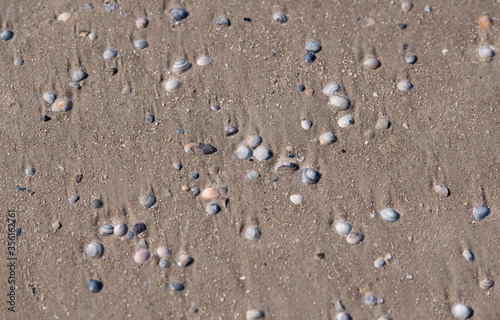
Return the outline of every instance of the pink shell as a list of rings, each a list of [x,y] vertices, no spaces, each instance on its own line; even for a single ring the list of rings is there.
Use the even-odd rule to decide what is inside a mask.
[[[137,263],[142,264],[146,262],[149,258],[150,256],[150,252],[147,250],[140,250],[138,251],[137,251],[134,257],[134,261]]]

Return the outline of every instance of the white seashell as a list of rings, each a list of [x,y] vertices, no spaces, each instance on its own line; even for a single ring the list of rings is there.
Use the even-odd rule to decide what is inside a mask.
[[[249,147],[243,146],[242,146],[238,148],[236,152],[237,157],[242,160],[249,160],[252,156],[253,152],[252,151]]]
[[[148,19],[141,17],[143,18],[138,18],[136,21],[136,27],[139,28],[145,28],[147,27],[149,22]]]
[[[336,95],[334,95],[330,97],[330,107],[331,107],[338,111],[343,111],[349,109],[351,103],[350,100],[344,97]]]
[[[401,80],[397,85],[397,89],[401,91],[410,91],[413,87],[412,83],[408,80]]]
[[[104,249],[102,244],[97,242],[91,242],[87,247],[85,251],[85,254],[90,257],[96,259],[100,258],[103,254]]]
[[[190,63],[186,60],[180,60],[175,62],[172,68],[172,71],[178,74],[181,74],[187,71],[191,68],[191,63]]]
[[[374,262],[374,266],[379,269],[383,267],[385,265],[385,261],[384,258],[381,257],[377,258]]]
[[[337,223],[335,227],[336,232],[341,236],[345,236],[349,234],[351,232],[352,228],[350,224],[348,222],[344,221],[341,221]]]
[[[214,24],[218,26],[224,26],[229,27],[231,25],[229,19],[225,17],[221,17],[214,20]]]
[[[54,93],[50,92],[45,92],[42,97],[43,97],[43,98],[46,102],[50,104],[54,103],[54,102],[56,99],[56,95]]]
[[[449,189],[446,187],[438,184],[434,186],[434,191],[439,195],[443,197],[448,197],[450,193],[449,194]]]
[[[248,227],[245,231],[245,238],[249,240],[255,241],[259,239],[261,235],[261,232],[259,228],[255,226],[250,226],[252,227]]]
[[[306,130],[310,130],[312,126],[312,124],[313,124],[311,120],[304,118],[301,119],[301,124],[302,128]]]
[[[114,227],[114,235],[118,236],[119,237],[123,236],[127,233],[128,229],[128,228],[126,224],[119,224]]]
[[[308,185],[316,184],[320,180],[321,176],[321,175],[317,170],[310,168],[305,168],[301,170],[299,177],[302,182]]]
[[[148,260],[150,256],[150,252],[147,250],[138,250],[135,255],[134,257],[134,261],[139,264],[143,264],[144,263]]]
[[[260,174],[259,173],[255,171],[252,171],[248,173],[245,177],[246,180],[251,181],[255,180],[259,178],[260,178]]]
[[[390,208],[387,208],[380,211],[380,216],[381,216],[383,220],[390,222],[394,222],[398,220],[399,218],[399,214],[394,210]]]
[[[353,125],[354,124],[354,120],[352,116],[351,115],[347,115],[342,117],[338,120],[338,125],[343,128],[347,128]]]
[[[481,289],[486,290],[490,289],[494,284],[493,280],[490,278],[486,278],[482,280],[479,285]]]
[[[161,246],[157,248],[157,255],[161,258],[168,258],[172,256],[172,251],[165,246]]]
[[[340,87],[338,84],[334,83],[329,83],[324,87],[322,91],[324,95],[331,96],[332,96],[339,92],[340,88]]]
[[[476,219],[481,220],[485,218],[489,215],[490,211],[489,208],[484,205],[479,205],[475,207],[473,211],[473,214]]]
[[[60,21],[66,22],[67,21],[71,18],[72,14],[68,12],[64,12],[62,13],[58,16],[57,20]]]
[[[490,47],[483,46],[479,48],[478,52],[480,57],[485,60],[488,60],[494,57],[495,53]]]
[[[363,234],[356,232],[352,232],[348,234],[346,238],[347,243],[353,245],[359,244],[363,239],[364,238]]]
[[[178,79],[171,79],[166,82],[165,83],[165,90],[168,92],[174,92],[182,87],[182,82]]]
[[[319,138],[320,143],[323,145],[329,145],[335,142],[336,140],[336,139],[335,135],[331,132],[325,132],[327,133],[323,133]]]
[[[385,118],[383,118],[378,120],[375,126],[375,129],[379,130],[388,129],[390,127],[390,123],[389,119]]]
[[[112,235],[114,232],[114,227],[112,225],[106,224],[100,228],[100,233],[103,235]]]
[[[117,57],[118,52],[116,50],[110,49],[108,49],[104,52],[103,57],[103,58],[107,60],[111,60]]]
[[[413,4],[409,1],[403,1],[401,5],[402,10],[405,12],[407,12],[411,10],[413,6]]]
[[[320,44],[312,41],[306,44],[305,49],[308,52],[313,53],[315,54],[321,51],[322,48]]]
[[[256,309],[251,309],[246,312],[246,320],[250,320],[263,319],[265,316],[264,312],[260,310]]]
[[[368,57],[370,58],[365,59],[364,64],[366,68],[373,70],[375,70],[379,68],[381,64],[379,60],[373,57]]]
[[[88,75],[81,69],[75,69],[77,70],[73,71],[71,77],[73,81],[79,82],[85,79]]]
[[[463,255],[466,259],[468,261],[472,261],[474,260],[474,256],[472,252],[468,249],[466,249],[465,251],[464,249]]]
[[[257,135],[247,136],[247,143],[250,148],[253,149],[257,148],[262,142],[263,141],[261,137]]]
[[[92,40],[92,41],[97,39],[98,37],[98,35],[96,33],[92,32],[90,32],[90,34],[88,36],[89,39]]]
[[[369,293],[365,295],[363,299],[365,303],[371,306],[376,305],[378,300],[376,296],[371,293]]]
[[[272,156],[272,152],[268,149],[264,147],[260,146],[254,150],[253,155],[258,161],[262,161],[270,159]]]
[[[273,14],[273,20],[276,22],[281,23],[285,23],[287,22],[287,18],[282,12],[278,12]]]
[[[300,204],[304,201],[304,197],[302,195],[294,194],[295,195],[291,195],[290,198],[291,202],[298,205],[299,204]]]
[[[453,305],[451,310],[453,315],[458,319],[464,320],[470,318],[472,315],[472,309],[467,306],[466,305],[461,303],[458,303]]]
[[[52,106],[52,111],[55,112],[66,112],[71,110],[72,108],[72,101],[68,99],[64,99],[60,98],[55,101]]]
[[[216,189],[212,187],[205,189],[201,194],[203,198],[210,200],[215,200],[221,196],[221,193]]]
[[[335,320],[352,320],[351,316],[348,313],[344,312],[339,312],[341,313],[337,313],[335,317]]]
[[[197,64],[201,66],[204,66],[211,65],[213,61],[210,57],[206,56],[202,56],[197,60]]]
[[[136,48],[143,49],[148,47],[148,43],[144,40],[140,39],[134,42],[134,45]]]
[[[185,267],[189,265],[192,261],[192,258],[188,255],[184,253],[182,254],[181,254],[174,260],[176,260],[176,264],[180,267]]]

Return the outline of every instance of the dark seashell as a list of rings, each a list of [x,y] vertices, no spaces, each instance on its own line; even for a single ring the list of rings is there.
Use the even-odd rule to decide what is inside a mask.
[[[229,27],[231,25],[229,19],[228,19],[225,17],[221,17],[217,19],[215,19],[214,23],[219,26],[224,26]]]
[[[9,30],[6,30],[0,33],[0,39],[4,40],[2,41],[7,41],[11,39],[12,38],[14,34],[13,32]]]
[[[103,204],[101,200],[97,199],[95,199],[92,203],[92,207],[97,208],[98,208],[102,207]]]
[[[148,114],[146,118],[146,121],[150,123],[153,123],[155,119],[154,115],[152,114]]]
[[[205,144],[202,148],[201,151],[202,149],[203,154],[212,154],[218,151],[217,150],[214,146],[213,146],[209,144]]]
[[[27,189],[25,188],[24,188],[18,185],[16,185],[15,188],[16,191],[24,191]]]
[[[211,105],[210,108],[212,111],[216,111],[220,110],[221,107],[219,105],[215,104],[213,105]]]
[[[77,174],[75,177],[75,181],[76,183],[80,183],[83,178],[83,174]]]
[[[89,287],[91,291],[92,292],[96,293],[102,290],[103,286],[102,282],[94,279],[91,279],[89,282]]]
[[[188,17],[189,15],[189,13],[183,8],[176,7],[171,9],[170,9],[169,13],[173,20],[180,21]]]
[[[170,289],[173,291],[180,291],[184,290],[184,285],[178,282],[171,282],[169,285]]]
[[[298,87],[299,91],[304,92],[302,91],[306,91],[304,90],[306,89],[304,85],[299,85]]]
[[[400,30],[403,30],[408,26],[404,23],[398,23],[397,26]]]
[[[321,176],[319,172],[314,169],[310,168],[305,168],[301,170],[300,175],[300,180],[304,183],[309,185],[314,184],[315,184],[320,180]]]
[[[299,167],[296,163],[286,161],[288,162],[283,162],[277,165],[275,169],[277,171],[295,171],[299,169]]]
[[[195,197],[199,195],[200,193],[200,189],[198,188],[194,188],[193,191],[193,196]]]
[[[304,59],[306,63],[312,63],[316,58],[314,54],[309,52],[305,54]]]
[[[230,126],[226,126],[225,129],[225,135],[226,137],[229,136],[236,134],[238,132],[238,128],[237,128]]]
[[[138,235],[145,231],[147,228],[145,224],[143,223],[138,223],[134,225],[132,230],[134,235]]]

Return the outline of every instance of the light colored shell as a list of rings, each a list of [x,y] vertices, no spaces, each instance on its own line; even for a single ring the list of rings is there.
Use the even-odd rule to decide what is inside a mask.
[[[323,88],[322,92],[323,94],[328,96],[332,96],[339,92],[340,88],[340,87],[338,84],[334,83],[329,83]]]
[[[248,173],[245,177],[246,180],[251,181],[255,180],[259,178],[260,178],[260,174],[256,171],[252,171]]]
[[[249,240],[255,241],[259,239],[261,235],[261,231],[258,227],[254,226],[249,226],[245,231],[244,237]]]
[[[70,82],[69,85],[74,88],[78,90],[82,89],[81,88],[81,85],[79,83],[75,82]]]
[[[58,98],[60,99],[56,99],[52,106],[52,111],[55,112],[66,112],[71,110],[72,108],[72,101],[68,99]]]
[[[224,26],[229,27],[230,25],[230,20],[225,17],[220,17],[214,20],[214,24],[218,26]]]
[[[401,80],[397,85],[397,89],[401,91],[410,91],[413,87],[412,83],[408,80],[407,79],[405,80]]]
[[[101,234],[106,236],[108,235],[112,235],[114,232],[114,227],[108,223],[100,228],[100,232]]]
[[[236,134],[238,132],[238,128],[231,126],[225,126],[224,133],[224,134],[226,137],[229,136]]]
[[[175,21],[179,21],[184,19],[188,17],[189,13],[183,8],[177,7],[175,7],[169,10],[170,17],[171,16]]]
[[[145,28],[147,27],[149,22],[147,18],[141,17],[143,18],[138,18],[136,21],[136,27],[139,28]]]
[[[57,20],[60,21],[66,22],[67,21],[71,18],[72,14],[68,12],[64,12],[62,13],[58,16]]]
[[[301,120],[301,124],[302,128],[306,130],[310,130],[312,126],[312,121],[306,118],[302,118]]]
[[[394,210],[390,208],[387,208],[380,211],[380,216],[381,216],[383,220],[390,222],[394,222],[398,220],[399,218],[399,214]]]
[[[486,278],[482,280],[479,285],[481,289],[486,290],[490,289],[494,284],[493,280],[490,278]]]
[[[236,152],[237,157],[242,160],[249,160],[252,156],[253,152],[252,151],[249,147],[243,146],[242,146],[238,148]]]
[[[466,305],[461,303],[458,303],[453,305],[451,310],[453,315],[458,319],[464,320],[470,318],[472,315],[472,309],[467,306]]]
[[[339,312],[341,313],[337,313],[335,317],[335,320],[352,320],[351,316],[348,313],[344,312]]]
[[[491,26],[492,22],[490,18],[486,15],[484,15],[479,18],[478,23],[482,29],[485,29]]]
[[[148,43],[144,40],[140,39],[134,42],[134,45],[136,48],[143,49],[148,47]]]
[[[371,306],[376,305],[377,303],[377,297],[371,293],[369,293],[365,295],[363,299],[365,303]]]
[[[345,236],[349,234],[351,231],[352,229],[351,224],[345,221],[340,221],[336,224],[335,228],[336,232],[341,236]]]
[[[381,257],[377,258],[374,262],[374,266],[379,269],[383,267],[385,265],[385,261],[384,258]]]
[[[268,149],[262,146],[259,146],[254,150],[253,155],[258,161],[264,161],[270,159],[272,156],[272,152]]]
[[[449,189],[446,187],[438,184],[434,186],[434,191],[439,195],[443,197],[448,197],[450,193],[449,194]]]
[[[197,64],[200,66],[205,66],[210,65],[214,62],[213,61],[210,57],[206,56],[202,56],[197,60]]]
[[[81,69],[77,69],[73,71],[71,77],[73,81],[79,82],[85,79],[88,75]]]
[[[185,153],[186,152],[192,151],[197,149],[195,148],[198,148],[198,144],[194,143],[190,143],[184,146]]]
[[[180,254],[175,260],[176,260],[176,264],[180,267],[184,267],[188,266],[192,259],[188,254],[182,253],[184,254]]]
[[[98,35],[96,33],[92,32],[90,32],[90,34],[88,36],[89,39],[92,40],[92,41],[97,39],[98,37]]]
[[[260,310],[256,309],[249,309],[251,310],[247,310],[246,315],[246,320],[250,320],[263,319],[265,316],[264,312]]]
[[[363,234],[356,232],[352,232],[348,234],[346,238],[347,243],[353,245],[359,244],[363,239],[364,238]]]
[[[134,261],[139,264],[142,264],[146,262],[150,257],[150,252],[147,250],[139,250],[135,253],[134,257]]]
[[[275,22],[282,23],[286,23],[287,21],[287,17],[281,12],[277,12],[273,14],[273,19]]]
[[[304,197],[303,196],[298,194],[295,194],[290,196],[290,201],[295,204],[300,204],[304,201]]]
[[[264,140],[259,136],[257,135],[247,136],[247,143],[250,148],[253,149],[257,148],[262,142]]]
[[[351,104],[350,100],[344,97],[336,95],[334,95],[330,97],[330,107],[331,107],[338,111],[343,111],[349,109],[349,108]]]
[[[14,65],[18,67],[22,65],[23,65],[24,61],[23,59],[19,58],[15,58],[14,63]]]
[[[329,145],[335,142],[336,140],[336,139],[335,135],[331,132],[325,132],[327,133],[323,133],[319,138],[320,143],[323,145]]]
[[[139,202],[141,205],[143,207],[147,209],[152,207],[155,203],[156,201],[156,197],[152,194],[144,194],[139,198]]]
[[[379,68],[381,64],[379,60],[373,57],[368,57],[370,58],[366,58],[364,62],[365,67],[372,70],[375,70]]]
[[[206,212],[210,215],[216,214],[221,211],[221,207],[215,202],[210,202],[212,203],[207,204],[206,209],[205,207]]]
[[[114,227],[114,235],[119,237],[123,236],[127,233],[128,229],[127,225],[125,224],[119,224]]]
[[[315,184],[320,180],[321,176],[321,175],[317,170],[310,168],[305,168],[301,170],[300,175],[299,177],[302,182],[309,185],[314,184]]]
[[[411,10],[413,6],[413,4],[409,1],[403,1],[401,5],[402,10],[405,12],[407,12]]]
[[[411,65],[412,64],[416,63],[417,59],[417,56],[413,55],[408,55],[406,58],[406,62]]]
[[[468,261],[472,261],[474,260],[474,256],[472,252],[468,249],[466,249],[465,251],[464,249],[463,255],[466,259]]]
[[[343,128],[347,128],[353,125],[354,124],[354,120],[352,116],[351,115],[347,115],[342,117],[338,120],[338,125]]]
[[[473,214],[476,219],[481,220],[485,218],[489,215],[490,211],[489,208],[484,205],[479,205],[475,207],[473,211]]]
[[[165,246],[161,246],[157,248],[157,255],[161,258],[168,258],[172,256],[172,251]]]
[[[172,68],[172,71],[178,74],[181,74],[187,71],[191,68],[191,63],[188,62],[190,61],[184,60],[179,60],[175,62]]]
[[[51,92],[45,92],[42,97],[43,97],[43,98],[46,102],[50,104],[54,103],[54,102],[56,99],[57,98],[55,94]]]
[[[484,60],[488,60],[494,57],[495,53],[491,48],[486,46],[483,46],[479,48],[478,52],[480,57]]]
[[[203,198],[211,200],[215,200],[221,196],[221,193],[216,189],[212,187],[205,189],[201,194]]]
[[[285,162],[281,162],[275,167],[275,171],[287,171],[291,172],[295,171],[299,169],[299,167],[296,163],[289,161],[283,161]]]
[[[103,58],[107,60],[111,60],[117,57],[118,52],[115,50],[111,49],[107,49],[103,54]]]
[[[383,118],[378,120],[375,126],[375,129],[379,130],[388,129],[390,126],[390,120],[386,118]]]
[[[321,51],[322,48],[320,44],[313,41],[306,43],[305,50],[308,52],[313,53],[315,54]]]
[[[178,79],[171,79],[167,81],[166,80],[164,87],[165,85],[165,90],[168,92],[174,92],[180,89],[182,85],[182,82]]]
[[[91,242],[87,247],[85,251],[85,254],[90,257],[96,259],[100,258],[103,255],[104,249],[102,244],[97,242]]]

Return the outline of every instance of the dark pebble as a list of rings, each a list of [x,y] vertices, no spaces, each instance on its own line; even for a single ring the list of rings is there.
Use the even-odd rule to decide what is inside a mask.
[[[244,18],[244,21],[249,22],[251,22],[251,18]]]
[[[400,30],[404,30],[407,26],[407,24],[403,23],[398,23],[397,26]]]
[[[214,146],[213,146],[209,144],[205,144],[202,148],[203,149],[201,149],[204,154],[212,154],[218,151],[217,150]]]
[[[43,116],[43,121],[46,122],[50,121],[51,119],[52,118],[46,115]]]
[[[25,188],[21,187],[18,185],[16,185],[15,188],[16,191],[24,191],[27,189]]]
[[[89,282],[89,287],[91,291],[92,292],[96,293],[102,290],[103,286],[102,282],[99,281],[94,279],[91,279]]]
[[[197,313],[198,312],[198,308],[194,307],[191,307],[190,310],[190,312],[195,313]]]
[[[83,177],[83,174],[77,174],[75,177],[75,179],[76,183],[80,183]]]
[[[138,223],[133,226],[133,230],[134,235],[138,235],[145,231],[147,228],[145,224],[143,223]]]
[[[134,231],[129,230],[127,234],[129,240],[132,240],[135,236],[133,232]]]
[[[146,118],[147,122],[152,123],[154,122],[155,118],[153,114],[148,114]]]
[[[97,199],[95,199],[92,203],[92,207],[97,208],[98,208],[102,207],[103,204],[101,200]]]
[[[300,92],[306,91],[304,90],[306,89],[304,85],[299,85],[298,88]]]
[[[305,53],[304,59],[306,63],[311,63],[316,59],[315,55],[311,53],[307,53],[306,55]]]
[[[184,289],[184,285],[178,282],[171,282],[169,285],[170,289],[173,291],[182,291]]]
[[[195,173],[191,173],[188,175],[190,179],[195,180],[199,178],[199,173],[193,172]]]

